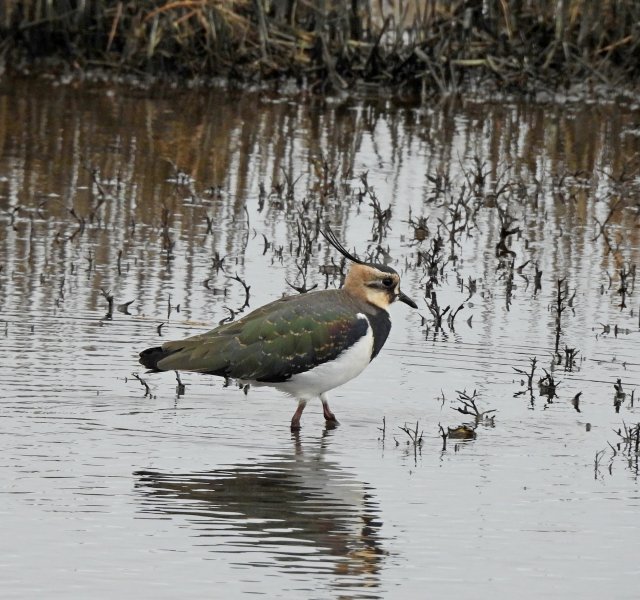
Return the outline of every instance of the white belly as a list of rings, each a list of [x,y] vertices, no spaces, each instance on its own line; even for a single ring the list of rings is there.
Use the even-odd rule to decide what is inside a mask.
[[[344,384],[359,375],[371,361],[374,340],[371,326],[365,314],[359,313],[357,317],[366,320],[368,325],[366,334],[352,346],[340,354],[335,360],[324,363],[307,372],[296,374],[287,381],[271,384],[277,389],[287,393],[301,400],[308,400]]]

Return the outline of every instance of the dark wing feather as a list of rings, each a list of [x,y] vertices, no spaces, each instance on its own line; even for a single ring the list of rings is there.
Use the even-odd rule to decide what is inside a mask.
[[[357,316],[358,306],[338,291],[323,291],[282,299],[265,306],[235,322],[224,325],[206,333],[179,341],[168,342],[161,348],[167,353],[166,357],[159,360],[156,367],[162,370],[187,370],[241,379],[268,382],[281,382],[316,365],[332,360],[366,334],[369,325],[367,320]]]

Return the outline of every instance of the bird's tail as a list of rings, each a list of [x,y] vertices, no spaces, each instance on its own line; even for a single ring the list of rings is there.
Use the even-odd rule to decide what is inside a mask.
[[[157,372],[163,371],[163,369],[158,367],[158,362],[175,352],[166,350],[161,347],[153,347],[142,351],[139,355],[139,363],[148,369]]]

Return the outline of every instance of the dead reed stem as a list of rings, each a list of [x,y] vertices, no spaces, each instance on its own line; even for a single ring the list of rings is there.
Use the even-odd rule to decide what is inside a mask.
[[[466,82],[479,80],[504,91],[533,93],[587,81],[612,85],[619,80],[635,82],[640,74],[640,29],[640,4],[634,0],[595,2],[588,0],[470,0],[454,3],[432,0],[414,0],[386,5],[370,0],[304,2],[293,0],[141,0],[132,4],[114,0],[87,0],[78,4],[62,0],[16,0],[0,4],[0,60],[10,69],[20,70],[40,61],[43,69],[66,63],[66,69],[78,73],[101,65],[117,72],[193,78],[223,76],[248,82],[290,76],[322,91],[365,83],[388,85],[402,91],[436,95],[461,93]]]

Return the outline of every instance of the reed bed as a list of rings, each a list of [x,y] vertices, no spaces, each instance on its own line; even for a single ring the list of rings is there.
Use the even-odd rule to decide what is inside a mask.
[[[633,87],[640,74],[640,4],[635,0],[466,0],[457,1],[411,0],[141,0],[7,0],[0,4],[0,60],[5,70],[21,72],[36,67],[50,71],[83,74],[100,68],[115,74],[206,80],[216,76],[244,82],[293,79],[317,91],[345,90],[360,86],[385,86],[397,92],[430,95],[458,94],[476,86],[508,93],[536,93],[542,90],[556,91],[587,84],[617,90],[622,86]]]

